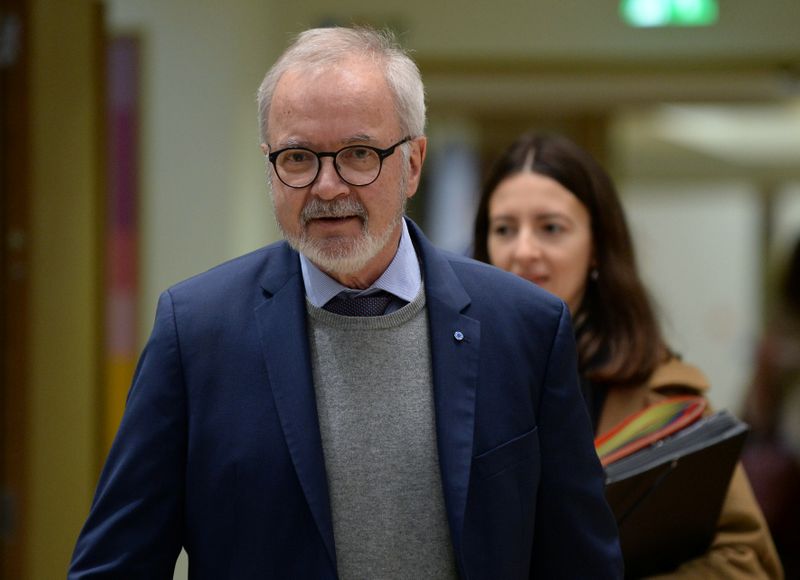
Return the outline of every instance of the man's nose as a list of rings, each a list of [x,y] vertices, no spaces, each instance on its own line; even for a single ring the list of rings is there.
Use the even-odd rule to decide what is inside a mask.
[[[347,195],[350,191],[349,186],[339,175],[334,165],[334,159],[329,157],[324,157],[320,159],[320,168],[316,180],[312,183],[311,192],[319,198],[328,200],[333,199],[342,195]]]

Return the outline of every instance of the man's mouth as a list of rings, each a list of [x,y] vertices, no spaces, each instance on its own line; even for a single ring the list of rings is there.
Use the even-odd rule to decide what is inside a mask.
[[[337,223],[341,223],[353,219],[360,219],[360,217],[355,215],[347,215],[345,216],[325,216],[313,217],[308,220],[309,222],[314,221],[333,224]]]
[[[301,222],[306,225],[313,222],[332,225],[348,223],[349,220],[357,219],[366,224],[367,216],[363,206],[354,200],[345,200],[334,202],[321,202],[320,200],[314,199],[305,207],[301,214]]]

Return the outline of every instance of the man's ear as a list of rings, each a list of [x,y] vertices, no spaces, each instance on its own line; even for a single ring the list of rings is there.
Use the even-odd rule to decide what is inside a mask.
[[[266,143],[262,143],[261,142],[260,147],[262,151],[265,156],[268,154],[268,146]]]
[[[409,199],[415,194],[419,185],[422,167],[425,159],[427,147],[427,138],[421,135],[410,142],[411,150],[408,162],[409,164],[409,173],[406,195]]]

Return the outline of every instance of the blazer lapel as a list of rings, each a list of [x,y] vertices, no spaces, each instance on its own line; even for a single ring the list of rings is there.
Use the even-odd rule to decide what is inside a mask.
[[[285,245],[276,248],[276,255],[267,272],[262,277],[261,284],[267,296],[266,301],[255,310],[270,386],[286,441],[296,472],[310,508],[335,570],[336,562],[329,496],[317,411],[306,326],[305,296],[297,254]]]
[[[462,537],[473,449],[476,392],[480,346],[480,322],[461,313],[470,305],[470,299],[447,259],[427,241],[416,226],[409,220],[409,229],[422,262],[430,329],[438,450],[447,511],[455,552],[460,558]]]

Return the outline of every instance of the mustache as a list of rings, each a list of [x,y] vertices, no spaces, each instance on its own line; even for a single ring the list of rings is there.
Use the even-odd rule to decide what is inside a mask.
[[[303,225],[307,224],[311,219],[332,218],[337,218],[355,216],[366,222],[367,218],[367,212],[364,206],[357,200],[353,198],[347,198],[329,201],[324,201],[318,198],[312,198],[310,202],[302,209],[300,217]]]

